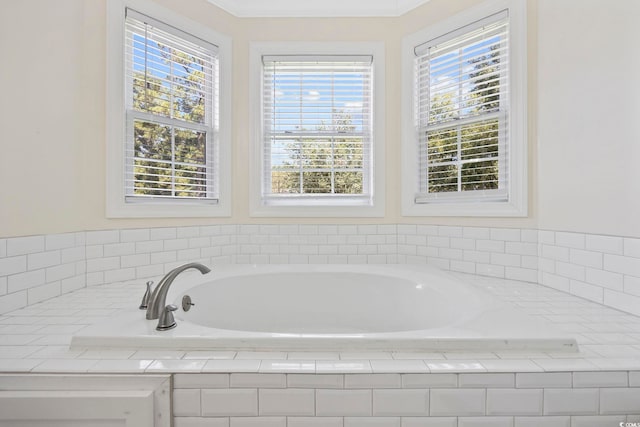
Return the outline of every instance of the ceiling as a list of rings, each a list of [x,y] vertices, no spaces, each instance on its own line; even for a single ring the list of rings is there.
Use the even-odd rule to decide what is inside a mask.
[[[348,17],[399,16],[429,1],[430,0],[207,0],[211,3],[238,17]]]

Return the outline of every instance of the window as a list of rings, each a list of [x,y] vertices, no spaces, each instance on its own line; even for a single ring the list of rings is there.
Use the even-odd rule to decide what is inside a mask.
[[[379,132],[374,126],[374,117],[381,113],[375,109],[378,93],[374,94],[377,75],[375,63],[381,59],[371,54],[349,53],[256,53],[256,60],[259,70],[259,103],[261,110],[259,117],[259,136],[253,144],[260,173],[256,180],[259,193],[258,207],[251,212],[255,215],[315,215],[319,214],[332,216],[377,215],[380,210],[381,189],[376,184],[375,162]]]
[[[228,203],[222,200],[228,186],[223,180],[228,179],[222,159],[226,157],[227,134],[221,131],[221,124],[228,125],[221,118],[220,97],[220,66],[221,48],[214,42],[217,37],[193,24],[166,21],[141,12],[149,7],[146,3],[134,1],[112,7],[119,9],[109,16],[123,20],[121,25],[113,25],[123,33],[117,39],[121,41],[120,77],[109,80],[123,97],[115,96],[123,104],[118,110],[119,118],[111,116],[113,128],[109,141],[108,184],[108,213],[112,216],[195,216],[228,215]],[[153,7],[156,13],[166,18],[175,14]],[[189,28],[189,33],[178,28]]]
[[[413,165],[408,167],[412,173],[411,194],[404,194],[403,210],[406,215],[490,215],[505,216],[526,214],[526,169],[526,143],[523,130],[525,123],[522,116],[526,96],[522,78],[515,75],[515,70],[523,71],[523,42],[515,34],[522,31],[517,24],[515,7],[508,8],[501,2],[494,2],[450,21],[441,26],[439,34],[433,31],[405,39],[405,49],[410,49],[412,92],[411,98],[413,123],[409,134],[414,136],[405,140],[405,162],[411,156]]]

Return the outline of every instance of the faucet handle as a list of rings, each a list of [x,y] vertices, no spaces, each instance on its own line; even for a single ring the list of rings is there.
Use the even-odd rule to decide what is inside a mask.
[[[159,318],[158,324],[155,330],[162,331],[169,330],[175,328],[177,324],[174,317],[173,312],[179,308],[174,304],[170,304],[166,305]]]
[[[152,286],[154,282],[152,281],[147,281],[146,284],[146,290],[142,299],[141,303],[139,307],[140,310],[147,310],[151,297],[151,286]]]

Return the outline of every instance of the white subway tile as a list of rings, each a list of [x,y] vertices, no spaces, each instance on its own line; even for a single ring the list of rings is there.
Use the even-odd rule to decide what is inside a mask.
[[[589,300],[594,301],[601,304],[603,302],[604,294],[602,287],[592,285],[581,281],[574,280],[570,280],[570,293]]]
[[[404,427],[458,427],[458,422],[457,418],[453,417],[401,417],[401,426]]]
[[[188,373],[182,374],[174,374],[174,389],[199,389],[203,388],[207,389],[216,388],[229,388],[229,374],[202,374]]]
[[[537,283],[538,271],[534,269],[529,268],[507,267],[505,269],[505,278],[507,279],[516,280],[534,283]]]
[[[238,372],[257,373],[260,366],[260,360],[208,360],[202,370],[202,372],[219,372],[223,373],[234,372]]]
[[[71,248],[76,246],[76,237],[75,233],[64,233],[62,234],[53,234],[44,236],[45,238],[45,250],[48,251],[54,250]]]
[[[343,417],[287,417],[287,427],[343,427]]]
[[[5,276],[9,275],[23,272],[27,271],[27,256],[14,256],[16,257],[0,258],[0,276]]]
[[[402,388],[448,388],[457,387],[458,383],[458,378],[457,374],[439,373],[434,374],[402,374]]]
[[[258,396],[257,389],[203,389],[201,392],[201,399],[202,405],[201,412],[203,416],[258,416]]]
[[[400,427],[400,417],[344,417],[344,426],[347,427]]]
[[[430,415],[435,416],[466,416],[485,415],[486,394],[486,390],[482,389],[434,389],[430,391]]]
[[[164,248],[164,244],[162,240],[155,240],[151,241],[143,241],[134,243],[135,247],[135,253],[148,253],[161,252]]]
[[[401,388],[401,378],[400,374],[346,374],[344,378],[344,388],[351,389],[356,389],[363,388],[367,389],[378,388]],[[373,364],[376,361],[372,361]]]
[[[610,387],[628,387],[628,373],[623,371],[615,372],[601,371],[599,372],[573,372],[573,388],[587,388]]]
[[[272,417],[230,417],[230,427],[287,427],[287,417]]]
[[[640,277],[640,258],[605,254],[604,257],[604,270],[625,274],[637,277]]]
[[[538,230],[536,229],[522,229],[521,232],[521,241],[523,242],[534,243],[538,243]]]
[[[490,263],[493,264],[514,267],[520,267],[520,255],[513,254],[493,253],[491,254]]]
[[[44,284],[46,281],[45,269],[31,271],[12,275],[8,277],[8,292],[11,293],[27,289]]]
[[[28,301],[27,300],[27,291],[21,291],[19,292],[11,293],[6,295],[0,296],[0,314],[2,314],[10,312],[26,306]]]
[[[502,387],[513,388],[515,384],[515,375],[512,373],[470,373],[464,374],[459,374],[459,387],[464,388],[490,388]]]
[[[622,291],[623,289],[623,274],[615,273],[598,269],[588,268],[586,270],[586,282],[595,285],[603,287],[610,289]]]
[[[61,249],[61,263],[68,263],[80,261],[84,261],[86,257],[85,256],[85,247],[75,247],[73,248]]]
[[[505,253],[505,242],[496,240],[476,240],[476,250],[478,251],[498,253]]]
[[[606,236],[600,235],[586,235],[586,249],[605,253],[614,254],[623,254],[623,238],[619,237]]]
[[[513,427],[513,417],[460,417],[458,420],[458,427]]]
[[[559,290],[566,292],[570,292],[570,279],[553,274],[544,272],[542,275],[542,279],[541,284]]]
[[[191,390],[185,389],[177,389],[173,391],[173,412],[174,416],[200,416],[200,412],[201,408],[200,403],[200,389],[195,389]]]
[[[602,388],[600,391],[600,414],[640,414],[640,388]]]
[[[475,248],[475,240],[470,238],[456,238],[452,237],[450,240],[450,244],[451,248],[459,249],[474,250]]]
[[[517,242],[506,242],[505,249],[506,254],[515,254],[522,255],[537,256],[538,248],[537,243]]]
[[[44,251],[45,249],[45,240],[44,236],[39,235],[37,236],[18,237],[6,239],[6,256],[12,257],[14,256],[31,254]]]
[[[44,252],[32,254],[27,255],[27,266],[28,270],[32,270],[49,267],[61,264],[61,255],[60,251],[56,250],[54,251]]]
[[[629,372],[629,386],[632,387],[640,387],[640,371],[633,371]]]
[[[149,240],[168,240],[177,238],[177,233],[176,228],[152,228],[149,232]]]
[[[47,268],[45,276],[46,276],[46,281],[49,282],[69,278],[75,276],[76,272],[76,267],[73,263],[71,264],[63,264]]]
[[[569,248],[544,244],[542,246],[542,257],[551,259],[559,261],[563,261],[568,262],[569,260]]]
[[[119,243],[107,244],[103,246],[103,250],[104,256],[110,257],[113,256],[131,255],[135,253],[135,243],[129,242],[131,243]]]
[[[119,238],[120,238],[118,230],[106,230],[102,231],[89,231],[85,233],[86,239],[86,245],[100,245],[119,242]]]
[[[7,277],[0,277],[0,295],[4,295],[7,294],[8,290],[8,288],[7,281],[8,283]]]
[[[605,289],[604,294],[604,304],[610,307],[613,307],[623,311],[637,315],[640,315],[640,297],[624,293],[618,292],[611,290]]]
[[[438,226],[438,235],[442,236],[457,237],[462,237],[463,235],[463,227],[455,226]]]
[[[287,374],[286,378],[287,380],[287,387],[292,388],[312,388],[316,389],[327,388],[333,389],[334,388],[339,389],[344,387],[344,376],[340,375],[324,374],[325,375],[305,374]]]
[[[199,227],[195,226],[191,226],[187,227],[178,227],[176,230],[176,237],[179,239],[190,238],[199,236],[200,231]],[[257,230],[257,226],[247,226],[250,227],[255,227],[256,232],[252,232],[248,234],[253,234],[258,231]],[[245,226],[240,226],[243,227]]]
[[[632,257],[640,258],[640,239],[634,238],[624,238],[623,243],[624,255]]]
[[[443,236],[428,236],[427,239],[427,245],[433,247],[443,248],[447,248],[450,247],[450,241],[449,237]]]
[[[106,257],[104,258],[91,259],[87,260],[87,272],[97,272],[101,271],[112,270],[120,268],[120,257]]]
[[[205,363],[205,360],[184,360],[167,359],[163,360],[156,360],[146,369],[145,373],[178,372],[182,372],[186,373],[191,372],[200,372]]]
[[[27,296],[29,305],[33,304],[61,295],[61,286],[59,281],[57,282],[49,283],[41,286],[33,287],[27,290]]]
[[[544,415],[595,415],[599,413],[599,389],[544,389]]]
[[[533,416],[535,417],[515,417],[515,427],[570,427],[571,421],[571,417],[567,416],[549,416],[539,417]]]
[[[104,272],[104,279],[105,283],[110,283],[131,280],[136,278],[136,268],[124,268],[122,269],[110,270]]]
[[[120,231],[120,242],[133,242],[146,241],[150,240],[150,234],[151,234],[149,229],[128,229]]]
[[[623,285],[624,292],[637,296],[640,296],[640,278],[635,277],[631,276],[624,276]]]
[[[7,256],[7,240],[5,239],[0,239],[0,258],[3,258]]]
[[[316,392],[316,416],[372,416],[372,390],[340,390],[318,389]]]
[[[488,252],[484,252],[468,250],[464,250],[463,257],[464,261],[482,263],[487,264],[490,262],[490,258],[491,254]]]
[[[542,415],[543,407],[543,389],[487,389],[487,415]]]
[[[553,373],[516,373],[516,388],[572,388],[572,377],[570,372],[555,372]]]
[[[619,426],[622,421],[623,424],[626,420],[626,416],[572,416],[571,419],[571,427],[590,427]]]
[[[490,228],[490,239],[493,240],[509,241],[516,242],[521,240],[521,236],[520,229],[498,228]]]
[[[463,236],[464,238],[489,240],[491,235],[490,228],[467,227],[463,227]]]
[[[603,266],[603,254],[599,252],[588,251],[576,249],[570,249],[570,261],[571,263],[593,268],[601,269]]]
[[[322,360],[318,360],[316,363],[316,374],[337,373],[337,372],[344,373],[372,373],[371,365],[369,360],[342,360],[338,361]]]
[[[243,373],[231,373],[230,380],[230,387],[239,388],[286,388],[286,378],[285,374],[265,374]]]
[[[122,268],[134,267],[148,265],[150,264],[150,254],[138,254],[136,255],[130,255],[122,256],[120,262]]]
[[[506,277],[505,276],[505,267],[503,266],[487,264],[480,264],[480,263],[476,265],[476,273],[480,275],[502,278]]]
[[[581,233],[563,232],[555,232],[555,245],[564,247],[580,249],[585,249],[585,235]]]
[[[374,373],[424,373],[428,373],[428,368],[422,360],[370,360],[371,366]]]
[[[583,281],[585,280],[585,267],[565,262],[556,261],[556,269],[555,273],[560,276],[572,279]]]
[[[260,415],[268,415],[307,416],[315,414],[315,390],[309,389],[259,389],[259,411]]]
[[[410,389],[406,390],[394,390],[390,389],[386,390],[378,389],[373,391],[373,416],[429,416],[429,390]]]

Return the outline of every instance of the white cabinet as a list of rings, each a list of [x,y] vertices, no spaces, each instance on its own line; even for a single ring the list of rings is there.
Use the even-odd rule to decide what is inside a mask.
[[[107,375],[103,376],[87,375],[0,375],[0,426],[5,427],[154,427],[170,427],[170,376],[155,375],[145,376]]]

